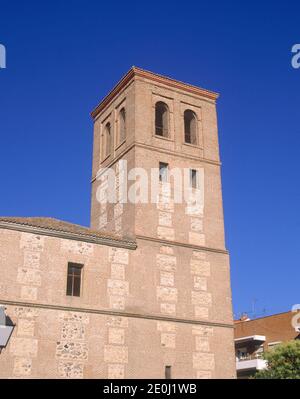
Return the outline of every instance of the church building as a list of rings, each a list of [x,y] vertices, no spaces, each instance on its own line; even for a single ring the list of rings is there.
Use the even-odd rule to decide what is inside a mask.
[[[93,163],[91,181],[91,211],[90,228],[47,217],[0,217],[0,378],[102,378],[106,379],[147,378],[236,378],[229,256],[225,245],[216,103],[219,94],[138,68],[133,66],[92,112],[94,127]]]

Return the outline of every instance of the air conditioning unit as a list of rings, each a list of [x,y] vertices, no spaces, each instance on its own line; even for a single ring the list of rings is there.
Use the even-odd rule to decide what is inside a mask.
[[[14,326],[8,325],[6,324],[6,320],[5,307],[1,305],[0,306],[0,349],[6,346],[12,333]]]

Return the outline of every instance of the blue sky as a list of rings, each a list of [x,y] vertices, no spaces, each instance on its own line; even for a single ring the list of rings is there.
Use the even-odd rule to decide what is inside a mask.
[[[7,69],[0,70],[0,123],[1,145],[0,170],[1,186],[0,215],[51,216],[85,225],[89,223],[92,129],[89,112],[131,66],[135,65],[222,93],[218,105],[219,128],[222,162],[223,188],[227,246],[230,251],[234,310],[236,314],[250,310],[255,302],[255,313],[259,315],[289,310],[293,304],[299,303],[300,215],[299,158],[300,136],[299,110],[300,100],[300,70],[291,67],[291,47],[300,42],[299,19],[300,3],[296,1],[254,1],[245,3],[238,1],[162,1],[143,2],[56,1],[19,1],[9,2],[0,0],[0,42],[7,48]]]

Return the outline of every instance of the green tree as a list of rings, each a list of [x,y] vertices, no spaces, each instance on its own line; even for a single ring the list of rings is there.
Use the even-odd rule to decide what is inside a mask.
[[[267,368],[264,370],[258,371],[254,376],[255,379],[300,379],[300,340],[296,340],[294,341],[290,341],[286,343],[281,344],[267,351],[263,354],[263,359],[267,361]]]

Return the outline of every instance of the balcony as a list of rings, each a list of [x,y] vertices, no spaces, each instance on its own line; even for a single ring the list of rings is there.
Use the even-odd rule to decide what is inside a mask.
[[[251,356],[248,357],[250,358],[241,359],[237,360],[236,363],[236,367],[237,371],[256,370],[261,370],[266,368],[266,361],[262,359],[258,358],[251,358]]]

